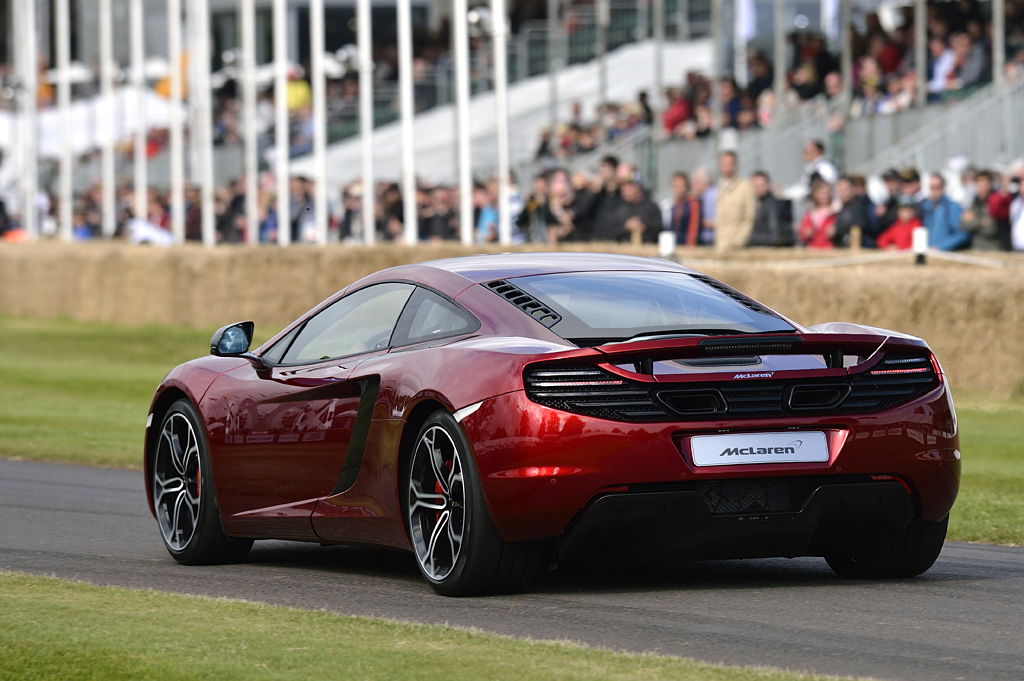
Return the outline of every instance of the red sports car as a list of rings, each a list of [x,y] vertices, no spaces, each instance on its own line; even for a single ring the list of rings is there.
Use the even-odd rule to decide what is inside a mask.
[[[441,595],[469,595],[520,588],[544,563],[608,558],[638,560],[821,556],[844,577],[902,577],[923,573],[941,550],[961,474],[957,421],[943,370],[923,340],[891,331],[841,322],[805,328],[712,278],[668,261],[615,255],[558,253],[473,256],[392,268],[364,278],[324,301],[252,352],[252,322],[224,326],[211,340],[211,354],[173,368],[156,391],[147,422],[145,464],[150,505],[170,555],[184,564],[238,561],[259,538],[396,547],[413,551],[425,580]]]

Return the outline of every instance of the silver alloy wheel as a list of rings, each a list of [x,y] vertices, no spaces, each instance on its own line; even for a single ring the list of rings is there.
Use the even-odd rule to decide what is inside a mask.
[[[452,571],[458,559],[464,538],[466,501],[462,464],[457,446],[445,428],[435,425],[423,433],[413,452],[410,468],[410,479],[408,493],[408,516],[413,547],[424,574],[434,581],[443,581]]]
[[[193,426],[185,414],[174,412],[164,422],[153,466],[153,500],[159,526],[166,544],[173,551],[182,551],[187,547],[196,531],[200,508],[200,474],[199,443]]]

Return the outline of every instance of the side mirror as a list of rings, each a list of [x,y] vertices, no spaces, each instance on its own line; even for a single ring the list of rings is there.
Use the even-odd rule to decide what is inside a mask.
[[[245,321],[222,327],[213,334],[210,345],[210,351],[212,355],[230,357],[243,355],[249,350],[254,332],[254,321]]]

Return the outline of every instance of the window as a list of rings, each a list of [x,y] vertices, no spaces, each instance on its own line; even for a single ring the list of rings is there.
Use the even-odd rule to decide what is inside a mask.
[[[528,276],[514,279],[516,285],[560,314],[563,319],[552,326],[552,330],[564,338],[581,344],[626,340],[642,334],[694,332],[699,334],[713,332],[757,333],[792,332],[794,327],[768,310],[756,310],[687,274],[664,272],[587,272]]]
[[[280,363],[283,355],[290,345],[292,341],[303,326],[299,325],[294,328],[285,336],[277,342],[266,352],[262,354],[262,359],[269,364],[276,364]]]
[[[415,288],[412,284],[396,283],[384,283],[363,288],[342,298],[307,321],[285,353],[282,363],[287,364],[307,363],[368,352],[389,347],[395,324]]]
[[[417,343],[469,333],[479,328],[479,322],[458,305],[433,292],[423,288],[417,288],[398,323],[392,345],[404,345]]]

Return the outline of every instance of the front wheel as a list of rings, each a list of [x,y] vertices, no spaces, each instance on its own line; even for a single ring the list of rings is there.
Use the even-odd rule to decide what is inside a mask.
[[[253,543],[251,539],[235,539],[227,536],[222,525],[211,476],[208,448],[199,415],[190,401],[182,399],[174,403],[165,414],[151,464],[151,485],[154,508],[163,542],[170,555],[180,563],[192,565],[238,562],[246,556]]]
[[[905,530],[889,541],[859,552],[832,553],[825,556],[828,565],[841,577],[861,579],[913,577],[922,574],[932,566],[942,549],[948,526],[948,516],[939,522],[920,520],[914,521]]]
[[[504,540],[494,526],[485,503],[477,469],[461,430],[452,415],[439,410],[429,417],[419,430],[404,478],[404,509],[410,537],[421,574],[437,593],[448,596],[462,596],[512,591],[521,587],[537,573],[543,548],[533,542],[511,543]]]

